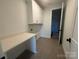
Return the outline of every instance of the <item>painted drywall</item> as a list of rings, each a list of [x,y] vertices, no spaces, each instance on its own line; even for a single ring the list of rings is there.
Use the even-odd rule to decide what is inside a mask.
[[[40,32],[42,38],[43,37],[50,38],[51,32],[50,34],[51,30],[51,11],[47,9],[42,11],[44,12],[43,15],[43,23],[42,28]]]
[[[39,33],[41,29],[42,25],[36,24],[31,24],[33,25],[29,25],[29,32],[34,33]]]
[[[22,32],[26,32],[25,31],[27,32],[28,28],[27,21],[28,20],[27,17],[27,13],[28,15],[27,10],[27,5],[25,1],[23,0],[0,0],[0,37],[3,37],[11,35]],[[6,53],[8,57],[8,58],[15,59],[16,56],[17,58],[18,54],[19,56],[21,52],[22,53],[26,48],[26,44],[22,44],[24,45],[21,45],[15,48],[10,52],[10,51]],[[27,44],[28,47],[30,45],[28,44]]]
[[[69,57],[69,53],[68,53],[70,50],[70,46],[69,42],[66,41],[67,38],[72,38],[74,28],[75,16],[76,10],[77,6],[76,8],[77,4],[76,6],[77,2],[76,1],[78,0],[68,0],[66,6],[66,11],[65,18],[64,27],[63,40],[63,46],[67,59]]]
[[[27,31],[27,26],[28,28],[27,23],[27,5],[24,0],[0,0],[0,37],[8,36],[11,35],[22,32]]]
[[[45,8],[43,11],[43,24],[41,29],[40,32],[41,37],[50,38],[51,36],[51,26],[52,14],[52,10],[61,8],[61,5],[57,6],[54,6],[50,8]]]

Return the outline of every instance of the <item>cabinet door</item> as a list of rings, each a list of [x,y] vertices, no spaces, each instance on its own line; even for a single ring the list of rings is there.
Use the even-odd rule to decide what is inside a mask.
[[[29,24],[33,22],[32,18],[33,20],[33,14],[32,7],[33,9],[32,4],[32,0],[28,0],[27,7],[27,16],[28,22]]]
[[[0,59],[3,55],[2,48],[1,45],[1,41],[0,43]]]
[[[33,16],[32,14],[33,18],[32,21],[33,19],[33,23],[42,23],[42,15],[43,17],[42,12],[42,8],[35,2],[37,1],[32,0],[32,9],[33,13],[32,11]]]

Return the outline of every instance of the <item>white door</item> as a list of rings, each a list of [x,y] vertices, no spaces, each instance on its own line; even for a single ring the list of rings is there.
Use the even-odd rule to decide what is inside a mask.
[[[78,53],[77,47],[78,49],[77,42],[78,38],[77,35],[77,31],[78,33],[77,28],[77,23],[78,25],[77,20],[78,22],[77,15],[77,0],[67,0],[66,9],[65,19],[64,28],[63,41],[63,46],[66,57],[66,59],[77,59],[77,51]],[[71,38],[71,43],[68,43],[70,42],[66,40],[70,38]]]
[[[61,14],[60,24],[59,31],[59,43],[62,43],[62,36],[63,26],[62,26],[64,21],[63,16],[64,18],[63,14],[64,16],[64,2],[62,3]]]
[[[70,50],[69,59],[78,59],[78,14],[77,14],[75,19],[75,23],[73,32],[72,36],[71,40],[72,38],[70,45]]]

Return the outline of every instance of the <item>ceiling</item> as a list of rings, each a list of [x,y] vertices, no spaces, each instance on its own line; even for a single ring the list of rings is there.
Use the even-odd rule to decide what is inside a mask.
[[[64,0],[35,0],[41,7],[45,8],[55,6],[59,6],[62,2]]]

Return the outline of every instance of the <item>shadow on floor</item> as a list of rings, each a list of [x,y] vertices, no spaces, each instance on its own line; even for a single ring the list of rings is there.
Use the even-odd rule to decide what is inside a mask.
[[[65,59],[65,55],[62,47],[61,44],[60,46],[57,39],[51,39],[41,38],[37,40],[37,49],[39,51],[35,54],[34,55],[31,51],[27,50],[25,51],[17,58],[15,59]]]
[[[15,59],[30,59],[33,54],[30,50],[25,50],[20,56]]]

